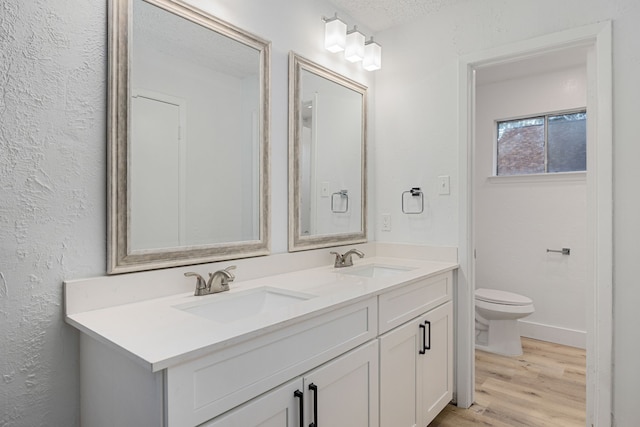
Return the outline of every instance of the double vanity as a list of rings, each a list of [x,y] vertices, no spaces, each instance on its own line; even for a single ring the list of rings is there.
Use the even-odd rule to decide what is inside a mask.
[[[271,42],[181,0],[109,0],[108,194],[107,277],[65,282],[65,321],[80,330],[81,425],[89,427],[303,427],[425,427],[453,397],[453,293],[457,254],[455,249],[367,243],[368,232],[367,172],[368,92],[362,73],[345,76],[292,51],[275,59],[288,62],[288,254],[271,254]],[[317,61],[328,63],[326,53],[304,48]],[[351,251],[366,258],[353,260],[341,253]]]
[[[329,265],[230,283],[230,291],[195,297],[193,291],[161,296],[144,295],[151,288],[168,294],[167,285],[160,283],[154,288],[144,281],[146,277],[192,284],[178,269],[72,281],[65,283],[66,321],[81,331],[81,414],[83,426],[225,426],[351,426],[426,426],[452,398],[453,309],[452,300],[456,263],[378,256],[355,261],[352,267],[337,268]],[[251,264],[249,259],[237,272]]]

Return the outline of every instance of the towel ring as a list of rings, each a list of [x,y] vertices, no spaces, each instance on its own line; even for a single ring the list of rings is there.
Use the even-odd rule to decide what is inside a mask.
[[[347,212],[349,207],[349,203],[348,190],[344,189],[339,191],[332,194],[331,199],[331,209],[333,213],[345,213]],[[344,210],[336,210],[334,207],[334,202],[335,196],[340,196],[340,198],[345,198],[346,200],[346,205]]]
[[[424,195],[420,187],[414,187],[409,190],[403,192],[401,196],[402,212],[406,214],[420,214],[424,212]],[[410,211],[405,208],[405,199],[407,194],[410,194],[412,198],[415,197],[420,197],[420,209],[417,211]]]

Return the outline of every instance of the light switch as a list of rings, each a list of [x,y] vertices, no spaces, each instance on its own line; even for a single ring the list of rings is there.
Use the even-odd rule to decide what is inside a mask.
[[[320,195],[322,197],[329,197],[329,182],[321,182]]]
[[[438,179],[438,194],[443,195],[449,195],[450,193],[450,177],[448,176],[439,176]]]

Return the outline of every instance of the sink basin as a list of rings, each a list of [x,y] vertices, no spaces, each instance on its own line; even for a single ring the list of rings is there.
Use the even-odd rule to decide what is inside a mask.
[[[388,277],[392,276],[408,271],[415,269],[411,267],[389,266],[372,264],[359,268],[357,267],[352,269],[350,268],[346,268],[342,271],[340,273],[365,277],[376,278]]]
[[[313,298],[314,295],[267,287],[263,287],[234,294],[222,293],[213,295],[202,301],[174,306],[174,308],[221,323],[228,323],[262,314]]]

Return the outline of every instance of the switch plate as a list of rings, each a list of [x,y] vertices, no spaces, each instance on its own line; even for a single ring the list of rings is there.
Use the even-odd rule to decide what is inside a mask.
[[[450,193],[450,177],[448,176],[439,176],[438,179],[438,194],[443,195],[449,195]]]
[[[391,215],[387,213],[381,215],[382,229],[382,231],[391,231]]]
[[[329,182],[321,182],[320,195],[322,197],[329,197]]]

